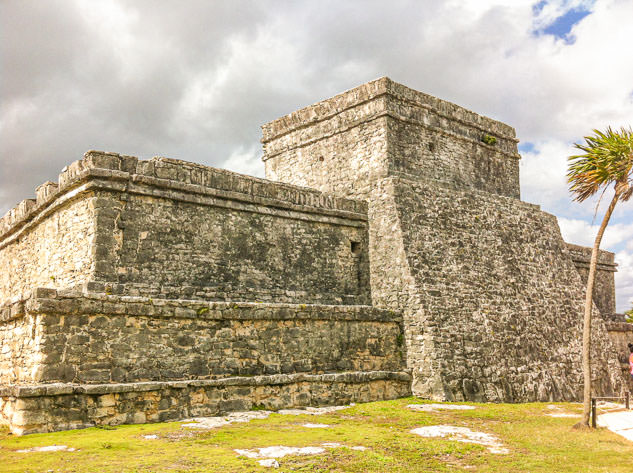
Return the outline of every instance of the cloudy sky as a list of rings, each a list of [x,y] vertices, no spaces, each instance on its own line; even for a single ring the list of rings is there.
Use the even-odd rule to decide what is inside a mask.
[[[260,1],[219,0],[1,0],[0,9],[0,215],[22,199],[32,196],[35,187],[46,180],[54,180],[62,167],[92,148],[146,157],[160,155],[208,164],[262,177],[260,125],[286,113],[378,77],[386,75],[413,88],[456,103],[514,126],[521,141],[522,198],[558,216],[564,237],[570,242],[591,245],[601,213],[592,225],[595,202],[572,204],[565,184],[566,156],[575,153],[572,145],[597,127],[633,125],[633,0],[411,0]],[[602,245],[615,253],[620,267],[616,276],[619,312],[631,307],[633,297],[633,202],[619,205]]]

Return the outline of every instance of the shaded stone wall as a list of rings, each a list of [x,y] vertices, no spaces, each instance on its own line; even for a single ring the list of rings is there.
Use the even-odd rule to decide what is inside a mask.
[[[104,236],[111,235],[108,241],[102,238],[100,249],[104,270],[97,273],[95,279],[123,284],[141,294],[191,297],[210,299],[294,301],[298,302],[355,303],[369,301],[369,286],[367,276],[367,229],[364,221],[314,214],[295,214],[259,205],[237,203],[229,208],[210,206],[164,198],[132,194],[123,202],[117,193],[100,192],[98,210],[110,210],[110,218],[101,220],[99,228]]]
[[[403,311],[408,367],[413,370],[413,393],[437,399],[508,401],[577,399],[581,393],[580,324],[583,302],[582,282],[568,254],[554,217],[518,200],[519,194],[517,139],[512,128],[449,103],[419,93],[383,78],[306,108],[264,126],[264,146],[267,177],[305,185],[341,195],[367,199],[369,206],[370,279],[374,304]],[[621,380],[615,353],[600,317],[595,325],[596,367],[594,372],[596,392],[606,394],[619,390]],[[365,149],[356,144],[359,132],[365,141],[379,144]],[[316,160],[328,164],[328,174],[315,171]],[[358,163],[372,163],[371,172],[357,171]],[[497,138],[493,146],[482,141],[487,135]],[[336,136],[328,131],[339,126]]]
[[[604,250],[600,250],[598,258],[598,262],[593,295],[593,300],[603,317],[608,320],[612,320],[616,312],[615,283],[614,273],[617,271],[617,265],[614,261],[614,253]],[[584,285],[586,286],[591,258],[592,248],[571,244],[567,244],[568,252],[578,271],[581,276]]]

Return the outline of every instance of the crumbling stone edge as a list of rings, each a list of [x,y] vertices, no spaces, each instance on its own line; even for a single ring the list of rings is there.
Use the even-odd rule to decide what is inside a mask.
[[[230,411],[263,408],[273,410],[289,407],[304,407],[314,405],[326,405],[394,399],[411,395],[411,375],[406,372],[373,371],[369,372],[346,372],[315,374],[281,374],[246,377],[232,377],[223,379],[88,385],[57,384],[25,386],[7,386],[0,389],[0,423],[9,424],[12,433],[19,435],[90,427],[100,425],[161,422],[191,417],[216,415]]]
[[[9,396],[21,398],[64,395],[69,394],[104,394],[154,391],[171,388],[178,389],[204,387],[249,386],[282,385],[304,382],[345,383],[364,383],[381,380],[388,380],[406,382],[411,382],[411,376],[408,372],[380,371],[358,371],[354,372],[347,372],[316,374],[299,373],[281,374],[211,379],[172,381],[157,381],[126,383],[83,384],[60,383],[32,385],[18,385],[0,386],[0,396],[5,397]]]

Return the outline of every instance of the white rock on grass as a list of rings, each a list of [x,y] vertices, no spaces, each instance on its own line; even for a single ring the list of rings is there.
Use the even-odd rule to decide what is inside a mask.
[[[46,452],[65,451],[72,452],[76,450],[75,448],[70,448],[64,445],[51,445],[53,446],[35,447],[21,450],[17,450],[17,452],[22,453],[42,452]]]
[[[152,434],[150,435],[144,435],[143,438],[146,439],[158,439],[158,435]]]
[[[258,458],[281,458],[288,455],[312,455],[321,454],[327,451],[322,447],[296,447],[276,446],[267,447],[254,449],[235,449],[234,451],[240,455],[249,458],[257,459]]]
[[[322,443],[321,446],[328,448],[338,448],[342,446],[342,444],[335,442],[325,442],[327,443]]]
[[[349,404],[351,405],[337,406],[313,407],[300,408],[294,409],[284,409],[277,411],[278,414],[287,415],[323,415],[352,407],[356,404]]]
[[[307,424],[302,424],[303,427],[310,428],[330,428],[331,426],[327,424],[313,423],[305,423]]]
[[[411,404],[406,406],[412,410],[423,411],[446,410],[470,410],[475,409],[475,406],[463,405],[439,404]]]
[[[544,414],[551,417],[560,418],[579,418],[582,416],[579,414],[562,411],[562,409],[558,406],[552,405],[548,405],[547,408],[548,409],[553,412],[551,412]]]
[[[254,419],[263,419],[268,418],[270,414],[277,413],[283,415],[322,415],[349,408],[356,404],[352,403],[350,405],[318,407],[312,407],[293,409],[287,409],[276,411],[269,411],[265,410],[257,411],[232,412],[224,416],[212,417],[198,417],[181,421],[186,423],[181,426],[186,428],[211,429],[224,426],[236,422],[248,422]]]
[[[412,433],[425,437],[446,437],[450,440],[461,442],[478,444],[486,446],[491,453],[500,454],[508,454],[509,450],[505,448],[498,438],[493,435],[481,432],[473,431],[468,428],[446,425],[438,425],[434,426],[429,426],[418,428],[411,430]]]
[[[296,447],[278,446],[250,449],[236,449],[234,450],[238,455],[253,459],[259,459],[259,465],[278,468],[279,464],[275,459],[282,458],[288,455],[316,455],[325,453],[326,449],[330,449],[343,447],[343,445],[337,442],[327,442],[320,445],[322,446]],[[351,446],[351,450],[364,451],[368,448],[361,446]]]
[[[233,412],[221,417],[199,417],[185,420],[184,422],[190,422],[183,425],[180,427],[206,429],[211,429],[224,426],[233,423],[248,422],[254,419],[266,419],[273,411],[265,411],[255,411]]]

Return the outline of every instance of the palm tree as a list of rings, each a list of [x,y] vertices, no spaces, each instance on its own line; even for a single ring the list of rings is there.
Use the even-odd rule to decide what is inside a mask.
[[[594,195],[600,190],[604,191],[613,184],[614,194],[604,216],[593,245],[585,298],[582,354],[584,382],[584,407],[582,424],[589,426],[590,415],[591,381],[590,348],[592,301],[599,247],[605,230],[616,205],[620,201],[628,201],[633,193],[633,130],[622,128],[617,132],[608,127],[605,133],[594,129],[594,135],[585,137],[585,144],[575,144],[576,149],[582,150],[584,154],[569,156],[567,179],[575,201],[581,202]]]

